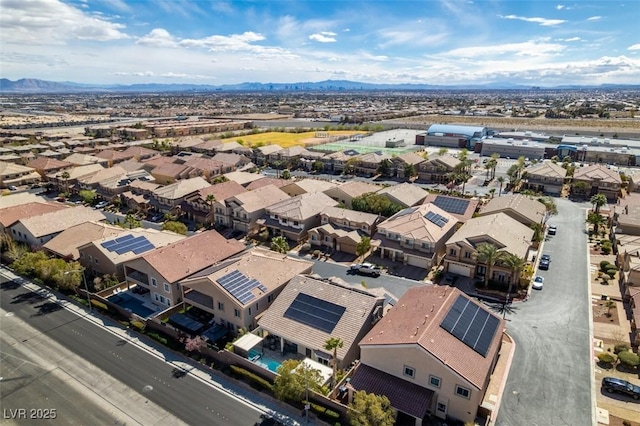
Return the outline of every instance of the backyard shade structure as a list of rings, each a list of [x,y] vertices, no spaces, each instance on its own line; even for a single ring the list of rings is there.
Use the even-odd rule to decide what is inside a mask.
[[[176,313],[169,316],[169,321],[189,331],[194,333],[203,328],[203,324],[183,314]]]
[[[223,325],[216,324],[201,334],[205,339],[212,343],[214,343],[226,335],[228,331]]]
[[[239,350],[245,353],[247,353],[261,342],[262,342],[263,338],[259,336],[249,333],[247,333],[233,343],[235,349]]]

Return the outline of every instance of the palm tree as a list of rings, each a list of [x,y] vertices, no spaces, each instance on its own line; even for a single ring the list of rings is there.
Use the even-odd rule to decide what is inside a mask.
[[[206,202],[209,206],[209,215],[208,213],[210,226],[213,224],[214,219],[213,208],[214,204],[216,201],[216,196],[212,194],[208,194],[205,200]]]
[[[491,198],[495,198],[494,197],[496,190],[495,188],[491,188],[489,191],[490,195],[491,193]]]
[[[531,223],[530,228],[534,230],[534,234],[532,238],[533,243],[534,242],[540,242],[543,240],[544,236],[544,228],[542,224],[540,223]]]
[[[497,178],[497,182],[498,181],[500,185],[499,190],[499,197],[501,196],[502,188],[503,190],[503,185],[505,181],[505,178],[502,176],[501,176]]]
[[[443,147],[438,150],[438,155],[440,156],[444,155],[448,153],[448,148],[444,147]]]
[[[335,389],[336,384],[337,372],[338,359],[337,358],[337,349],[343,347],[344,342],[340,338],[330,337],[325,343],[324,348],[327,350],[332,350],[333,352],[332,365],[333,369],[332,384],[332,389]]]
[[[520,274],[522,270],[527,263],[526,260],[512,253],[509,253],[503,257],[503,263],[512,270],[512,276],[507,293],[507,298],[511,292],[513,282],[517,281],[518,285],[520,281]]]
[[[488,285],[488,282],[492,275],[492,270],[497,261],[504,257],[507,252],[501,251],[493,244],[489,243],[482,243],[477,246],[476,250],[477,254],[476,255],[477,261],[486,265],[487,269],[484,283],[485,289]]]
[[[68,184],[68,180],[70,177],[70,176],[69,172],[65,171],[59,176],[63,179],[65,191],[66,196],[70,195],[69,194]]]
[[[492,170],[492,174],[491,178],[494,179],[495,177],[495,172],[498,164],[498,160],[500,157],[501,156],[497,153],[492,153],[489,162],[491,164]]]
[[[544,219],[544,223],[546,223],[550,216],[557,215],[558,213],[557,205],[553,198],[546,196],[548,197],[541,197],[536,200],[538,201],[545,205],[546,214],[545,215]]]
[[[594,207],[595,209],[595,213],[598,214],[600,213],[600,208],[605,205],[607,204],[607,199],[605,195],[600,193],[597,193],[591,197],[590,202]]]
[[[589,212],[587,218],[587,223],[593,225],[593,232],[596,236],[598,233],[599,226],[605,223],[605,219],[598,213],[593,212]]]

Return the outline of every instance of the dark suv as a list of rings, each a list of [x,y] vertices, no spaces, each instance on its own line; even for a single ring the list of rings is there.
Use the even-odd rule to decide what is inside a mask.
[[[617,392],[628,395],[632,397],[636,400],[640,399],[640,386],[635,385],[627,381],[621,379],[610,377],[605,377],[602,381],[602,387],[609,393]]]

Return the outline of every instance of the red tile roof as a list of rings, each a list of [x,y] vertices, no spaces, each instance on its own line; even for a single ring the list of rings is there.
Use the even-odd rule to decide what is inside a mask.
[[[456,288],[429,285],[410,288],[393,307],[360,342],[360,346],[373,345],[398,345],[417,344],[478,388],[482,389],[491,371],[492,364],[501,342],[502,332],[506,327],[503,319],[498,318],[500,322],[485,357],[481,355],[440,326],[441,323],[458,296],[468,297]],[[495,316],[480,304],[479,307]]]
[[[62,204],[44,203],[33,202],[0,209],[0,225],[6,228],[14,224],[16,221],[44,214],[70,208]]]
[[[191,275],[207,267],[217,263],[244,250],[246,245],[234,239],[228,240],[214,230],[200,233],[164,247],[151,251],[142,256],[145,260],[169,282],[175,282]]]

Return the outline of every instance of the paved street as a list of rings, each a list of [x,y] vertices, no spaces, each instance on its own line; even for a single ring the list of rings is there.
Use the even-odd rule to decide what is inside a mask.
[[[188,424],[239,425],[253,425],[270,404],[258,394],[247,391],[222,377],[208,377],[206,381],[192,373],[177,379],[172,375],[176,365],[183,366],[182,358],[167,350],[159,350],[165,359],[160,359],[135,344],[136,337],[122,338],[93,323],[65,309],[56,308],[54,303],[34,297],[30,291],[21,287],[15,288],[4,286],[0,293],[0,309],[26,322],[33,328],[32,332],[21,337],[24,344],[45,335],[84,360],[75,367],[90,371],[97,368],[144,397],[140,403],[148,401],[164,408],[167,412]],[[8,318],[3,318],[3,329]],[[285,418],[291,417],[290,413],[285,413]],[[248,397],[253,403],[246,403]]]
[[[588,285],[588,268],[585,227],[585,212],[582,206],[563,199],[556,199],[559,215],[550,218],[549,223],[558,225],[558,233],[545,243],[543,252],[550,254],[552,259],[550,270],[535,272],[545,277],[544,291],[534,291],[528,301],[515,306],[513,314],[507,314],[509,333],[515,338],[516,350],[503,398],[497,422],[497,426],[542,425],[594,425],[594,408],[590,329],[590,311],[591,303]]]

